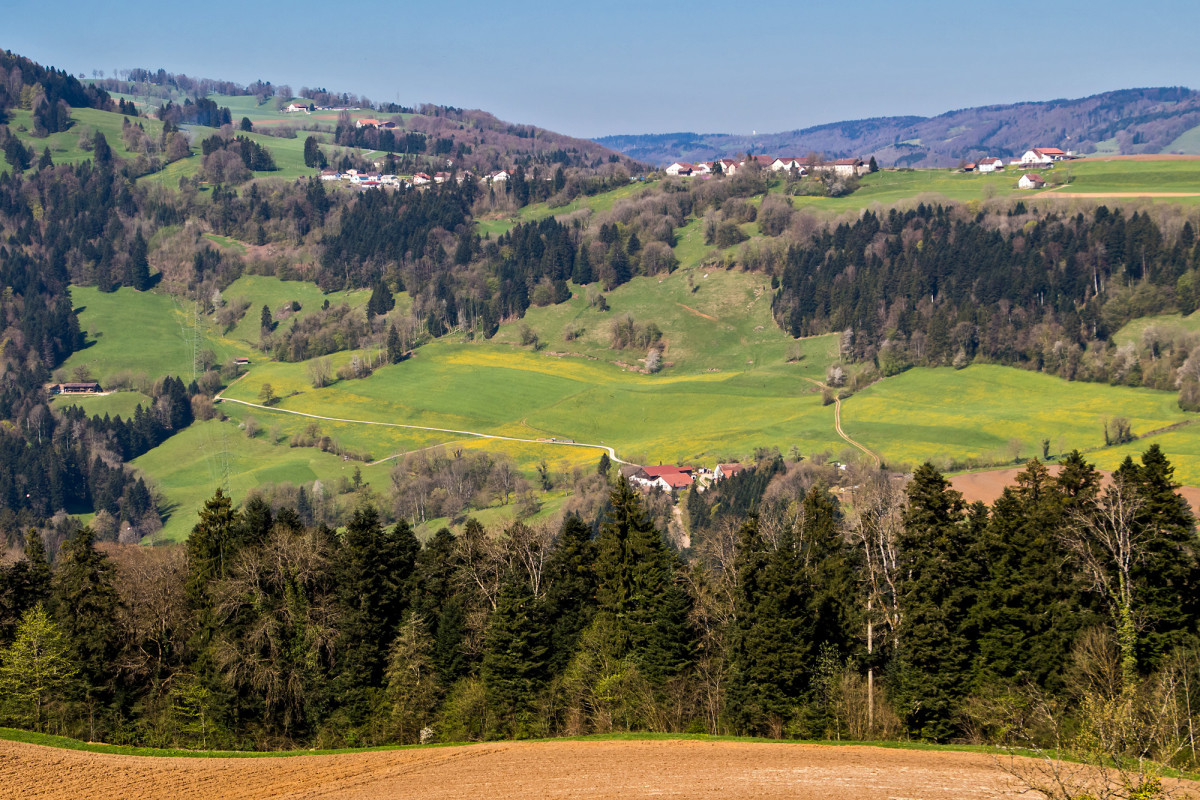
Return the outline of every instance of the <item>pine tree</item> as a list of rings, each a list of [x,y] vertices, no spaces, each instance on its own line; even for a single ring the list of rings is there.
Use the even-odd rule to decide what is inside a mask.
[[[580,635],[590,622],[595,611],[596,578],[594,567],[596,552],[591,530],[575,513],[565,517],[555,546],[546,564],[545,573],[546,593],[543,601],[544,611],[542,615],[550,627],[549,669],[556,675],[566,666],[573,654]]]
[[[115,570],[108,558],[94,548],[94,533],[87,527],[80,527],[63,545],[53,577],[51,599],[54,616],[70,643],[75,654],[74,662],[87,686],[104,694],[111,688],[116,672],[115,659],[118,647],[116,621],[119,599],[115,586]]]
[[[981,682],[1013,683],[1032,680],[1036,685],[1057,691],[1076,636],[1094,617],[1079,602],[1081,588],[1058,535],[1067,522],[1061,485],[1037,459],[1032,460],[993,504],[991,516],[978,548],[978,558],[986,572],[973,615],[979,631],[975,671]]]
[[[575,261],[574,271],[572,275],[572,281],[579,285],[586,285],[591,283],[596,279],[591,266],[587,247],[581,247],[578,255]]]
[[[544,683],[546,646],[543,640],[544,626],[537,613],[537,607],[527,581],[509,575],[502,585],[495,610],[489,617],[481,665],[481,673],[486,689],[490,706],[499,712],[508,729],[502,733],[519,736],[528,730],[527,718],[533,710],[533,702]]]
[[[204,609],[209,607],[212,585],[217,581],[229,576],[236,555],[244,544],[241,537],[240,514],[233,509],[231,500],[218,488],[213,497],[208,500],[199,514],[198,522],[193,528],[186,545],[188,560],[187,593],[193,608]]]
[[[611,617],[615,625],[622,654],[631,657],[652,683],[660,683],[681,670],[691,660],[691,634],[687,619],[689,608],[687,596],[676,582],[677,558],[647,515],[638,496],[623,477],[611,493],[609,514],[603,525],[597,543],[596,573],[598,578],[597,610]]]
[[[405,352],[394,321],[389,327],[386,343],[386,349],[388,362],[394,364],[400,363],[404,358]]]
[[[963,499],[928,462],[917,469],[908,488],[909,506],[905,513],[903,531],[898,538],[900,574],[905,577],[900,592],[901,626],[898,657],[899,677],[895,698],[900,712],[912,734],[928,740],[945,741],[953,735],[959,704],[967,692],[970,676],[970,642],[967,630],[967,614],[973,603],[974,574],[968,556],[972,549]]]
[[[341,611],[339,658],[339,685],[347,702],[353,701],[345,695],[366,687],[382,686],[386,646],[395,636],[407,608],[406,588],[413,571],[419,546],[407,523],[402,521],[390,530],[384,528],[374,507],[367,505],[355,511],[347,525],[336,553],[333,568]]]
[[[130,255],[130,270],[128,285],[138,291],[144,291],[150,287],[150,277],[147,242],[139,229],[135,235]]]

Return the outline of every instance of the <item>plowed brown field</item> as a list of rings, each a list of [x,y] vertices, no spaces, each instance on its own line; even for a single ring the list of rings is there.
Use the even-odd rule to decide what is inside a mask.
[[[331,798],[354,800],[405,798],[467,798],[471,800],[534,798],[787,798],[794,800],[879,800],[900,798],[950,800],[1017,796],[1016,788],[988,754],[902,750],[855,746],[685,741],[577,741],[491,744],[336,755],[252,758],[153,758],[79,752],[0,741],[0,797],[33,800],[91,798],[142,800],[193,798],[205,800]]]

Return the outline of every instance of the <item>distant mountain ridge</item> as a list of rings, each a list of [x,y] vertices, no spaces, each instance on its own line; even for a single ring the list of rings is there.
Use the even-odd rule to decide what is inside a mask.
[[[988,156],[1013,156],[1033,146],[1057,147],[1081,153],[1135,154],[1169,152],[1200,152],[1200,138],[1176,144],[1182,135],[1200,127],[1200,92],[1184,87],[1157,87],[1118,90],[1081,98],[976,107],[951,111],[934,117],[898,116],[836,122],[782,133],[751,135],[678,133],[604,136],[595,141],[643,162],[664,165],[677,160],[702,161],[744,153],[803,156],[813,151],[832,158],[874,155],[881,166],[946,167]]]

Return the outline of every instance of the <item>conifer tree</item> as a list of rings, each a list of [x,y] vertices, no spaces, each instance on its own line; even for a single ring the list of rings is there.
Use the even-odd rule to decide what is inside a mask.
[[[75,654],[74,661],[90,692],[97,689],[104,696],[111,689],[116,670],[115,658],[118,648],[116,620],[119,598],[114,584],[115,570],[108,558],[94,548],[94,533],[87,526],[78,528],[63,545],[53,577],[51,599],[55,619],[70,643]]]
[[[951,737],[959,704],[967,692],[970,676],[970,644],[966,619],[973,600],[975,576],[967,558],[972,549],[963,498],[928,462],[917,469],[907,490],[910,504],[904,516],[904,528],[898,542],[900,572],[903,577],[900,601],[902,624],[899,637],[898,682],[894,696],[898,709],[912,734],[928,740],[943,741]]]
[[[546,565],[545,580],[547,586],[542,617],[549,626],[549,668],[555,675],[564,668],[572,656],[580,635],[590,622],[594,612],[596,588],[595,561],[595,545],[590,528],[574,513],[565,517],[555,546]]]
[[[537,613],[537,606],[527,581],[511,574],[504,582],[498,595],[496,609],[489,617],[481,665],[481,672],[490,705],[508,724],[506,734],[517,735],[527,731],[526,719],[533,711],[533,702],[545,681],[546,649],[543,622]]]
[[[677,558],[644,511],[641,500],[623,477],[610,495],[610,510],[598,538],[596,568],[598,581],[597,598],[598,611],[609,616],[616,628],[618,646],[624,655],[633,658],[647,678],[658,684],[678,672],[691,660],[691,634],[687,619],[689,600],[676,581]]]

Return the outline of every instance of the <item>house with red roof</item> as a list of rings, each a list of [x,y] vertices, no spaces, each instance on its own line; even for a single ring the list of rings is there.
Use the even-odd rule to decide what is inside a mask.
[[[356,120],[356,128],[361,128],[369,126],[373,126],[378,127],[380,124],[379,120],[372,118],[360,118]]]
[[[664,170],[667,175],[676,176],[691,176],[696,170],[696,165],[686,162],[674,162]]]
[[[1040,189],[1045,187],[1045,181],[1041,175],[1034,173],[1026,173],[1018,182],[1019,188],[1026,189]]]
[[[999,158],[989,157],[980,160],[977,164],[977,170],[981,173],[989,173],[1004,169],[1004,164],[1003,160]]]
[[[1021,158],[1021,164],[1026,165],[1036,164],[1039,165],[1048,165],[1053,163],[1053,162],[1070,158],[1070,154],[1057,148],[1043,148],[1034,148],[1025,152]]]

